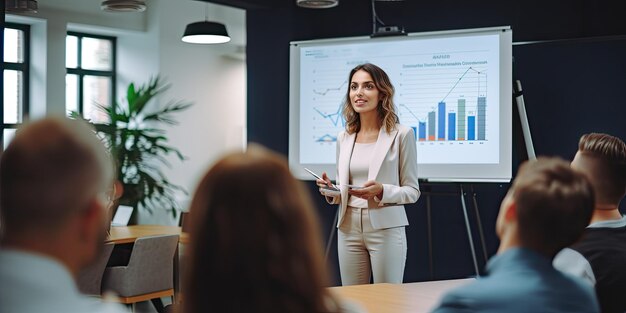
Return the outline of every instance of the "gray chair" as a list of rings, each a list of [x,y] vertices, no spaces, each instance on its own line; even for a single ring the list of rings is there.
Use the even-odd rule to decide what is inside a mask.
[[[180,293],[183,285],[182,280],[183,276],[179,274],[185,269],[186,264],[184,264],[186,258],[184,257],[186,252],[186,245],[180,242],[179,247],[178,271],[175,275],[175,290]],[[191,220],[189,218],[189,212],[181,211],[180,214],[179,225],[183,233],[189,233],[190,231]]]
[[[77,278],[77,285],[79,290],[84,294],[91,295],[100,296],[101,294],[102,280],[105,269],[114,247],[113,242],[108,244],[105,244],[97,260],[89,266],[80,272]]]
[[[173,297],[174,259],[179,239],[179,235],[165,235],[161,236],[140,237],[136,240],[127,266],[118,266],[106,268],[103,280],[103,291],[114,291],[119,297],[120,302],[127,304],[132,304],[138,302],[157,299],[168,296]]]

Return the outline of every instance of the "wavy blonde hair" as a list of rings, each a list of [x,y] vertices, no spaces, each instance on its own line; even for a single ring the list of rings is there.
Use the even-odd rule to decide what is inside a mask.
[[[345,98],[344,98],[342,111],[343,117],[346,122],[345,126],[347,133],[352,134],[357,132],[361,129],[361,124],[359,114],[354,109],[351,104],[350,93],[350,84],[355,73],[360,70],[367,72],[372,78],[382,97],[377,108],[379,121],[379,125],[383,126],[388,134],[395,129],[397,123],[399,123],[399,118],[395,110],[395,106],[393,102],[393,98],[395,90],[387,74],[379,67],[370,63],[366,63],[357,66],[351,70],[348,79],[349,83]]]

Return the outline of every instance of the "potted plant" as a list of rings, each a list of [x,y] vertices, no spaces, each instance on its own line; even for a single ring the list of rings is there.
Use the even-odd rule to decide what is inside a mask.
[[[129,205],[135,208],[135,212],[141,209],[145,209],[152,213],[155,208],[163,208],[171,212],[175,217],[178,206],[175,196],[177,192],[187,193],[183,188],[170,182],[159,168],[161,165],[171,166],[165,157],[173,153],[181,161],[185,159],[178,149],[168,145],[168,139],[165,130],[158,128],[160,124],[177,125],[176,121],[172,115],[190,107],[191,103],[183,101],[170,101],[164,105],[155,106],[154,97],[165,91],[170,85],[163,84],[159,76],[151,79],[147,84],[137,87],[132,83],[128,86],[126,101],[122,103],[115,102],[111,107],[97,106],[108,118],[108,122],[102,123],[90,122],[104,141],[117,165],[117,178],[123,185],[123,192],[118,204]],[[71,116],[75,118],[82,118],[80,114],[72,111]]]

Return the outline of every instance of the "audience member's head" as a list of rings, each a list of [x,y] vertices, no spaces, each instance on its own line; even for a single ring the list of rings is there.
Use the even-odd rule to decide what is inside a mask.
[[[584,134],[580,139],[577,153],[571,164],[572,167],[584,173],[589,179],[593,186],[595,194],[595,206],[597,210],[607,209],[611,210],[617,208],[621,200],[626,194],[626,144],[620,139],[610,135],[598,133]]]
[[[106,214],[105,208],[106,200],[105,192],[112,184],[113,169],[104,147],[93,131],[86,123],[59,117],[40,120],[26,125],[19,129],[10,144],[1,156],[0,165],[0,209],[3,225],[2,247],[17,249],[48,255],[61,261],[74,273],[87,264],[95,257],[104,241]]]
[[[185,280],[183,307],[185,312],[331,312],[333,302],[325,290],[327,276],[324,267],[317,219],[308,194],[301,183],[292,176],[284,158],[259,146],[250,146],[247,152],[230,154],[216,163],[203,178],[196,191],[190,208],[191,232],[191,244]],[[207,285],[216,286],[215,291],[207,292]]]
[[[496,227],[497,232],[501,240],[501,250],[516,246],[520,246],[532,249],[551,258],[559,251],[577,241],[592,217],[594,200],[593,191],[590,183],[583,174],[571,168],[567,162],[557,158],[540,158],[535,161],[529,161],[522,165],[507,195],[501,205]]]

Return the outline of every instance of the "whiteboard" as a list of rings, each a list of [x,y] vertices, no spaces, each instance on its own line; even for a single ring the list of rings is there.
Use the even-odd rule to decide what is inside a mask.
[[[358,64],[373,63],[385,70],[395,88],[394,102],[401,124],[411,127],[415,134],[417,150],[418,178],[430,181],[508,182],[511,178],[512,162],[512,32],[509,27],[419,33],[412,33],[407,36],[375,38],[359,37],[290,42],[290,113],[289,158],[290,167],[295,176],[301,179],[314,179],[302,169],[306,167],[318,173],[327,172],[331,178],[335,176],[336,136],[345,126],[340,112],[349,84],[349,71]]]

